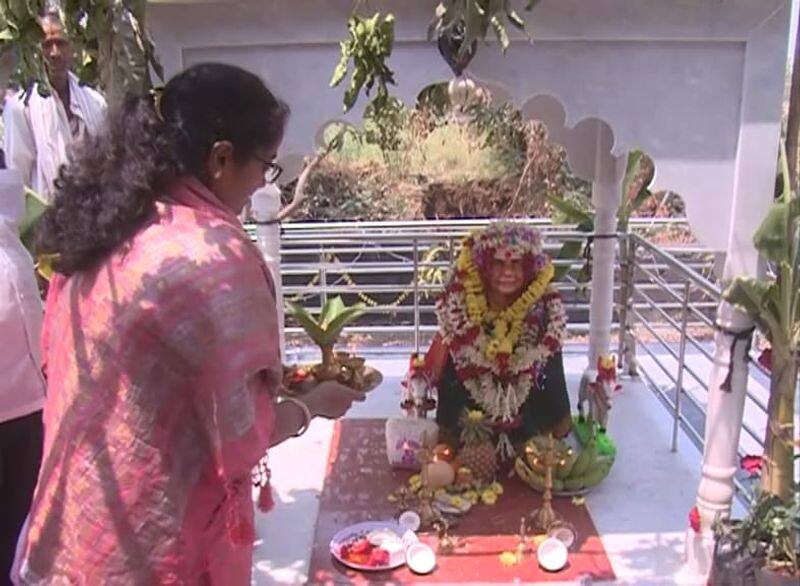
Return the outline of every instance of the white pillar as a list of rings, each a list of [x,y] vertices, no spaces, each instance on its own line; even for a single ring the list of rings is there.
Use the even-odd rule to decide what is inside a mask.
[[[759,258],[752,241],[753,235],[772,204],[780,133],[780,116],[784,77],[783,68],[774,66],[778,56],[784,56],[788,24],[788,5],[783,7],[784,16],[777,13],[753,32],[745,53],[741,122],[738,143],[726,256],[722,279],[724,287],[737,276],[758,276]],[[696,573],[707,574],[710,570],[713,548],[712,523],[718,515],[729,516],[734,491],[733,477],[738,467],[738,447],[747,388],[748,366],[745,354],[745,342],[737,343],[731,356],[733,340],[730,332],[742,332],[752,327],[752,320],[723,301],[718,308],[714,360],[709,386],[702,473],[696,500],[702,528],[698,534],[687,527],[686,540],[686,553],[689,566]],[[722,389],[731,368],[730,390]]]
[[[280,341],[281,359],[286,362],[284,329],[285,319],[280,266],[281,260],[280,254],[281,238],[280,223],[277,222],[277,217],[281,207],[280,190],[275,184],[266,184],[264,188],[257,190],[251,198],[251,212],[257,223],[257,244],[263,255],[266,264],[271,274],[275,289]]]
[[[621,197],[621,183],[617,180],[616,173],[601,173],[593,183],[592,196],[595,208],[595,234],[602,236],[594,240],[592,248],[592,263],[590,313],[589,354],[588,370],[593,371],[599,355],[609,353],[611,345],[611,332],[613,320],[614,286],[614,270],[617,242],[615,238],[604,236],[615,234],[617,229],[617,212]]]

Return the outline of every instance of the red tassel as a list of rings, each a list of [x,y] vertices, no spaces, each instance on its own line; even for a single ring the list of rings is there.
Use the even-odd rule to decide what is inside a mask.
[[[268,512],[274,508],[274,502],[271,485],[272,484],[268,483],[260,487],[259,495],[258,500],[258,507],[260,511],[264,512]]]

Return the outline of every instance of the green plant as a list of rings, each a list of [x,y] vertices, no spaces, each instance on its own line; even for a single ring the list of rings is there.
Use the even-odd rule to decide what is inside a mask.
[[[330,82],[330,87],[336,87],[347,77],[352,60],[352,75],[343,99],[345,112],[349,111],[355,104],[362,89],[368,94],[377,85],[376,94],[372,101],[374,109],[380,110],[386,106],[389,100],[388,84],[395,84],[394,73],[385,62],[391,55],[394,39],[394,17],[391,13],[384,16],[376,12],[371,18],[364,18],[352,13],[347,24],[349,38],[340,43],[341,55]]]
[[[387,63],[393,49],[395,17],[391,13],[384,15],[376,13],[369,19],[356,14],[365,1],[358,0],[347,22],[348,38],[340,43],[341,55],[330,82],[331,87],[336,87],[346,78],[352,60],[352,78],[343,98],[345,112],[350,111],[355,104],[362,89],[368,94],[373,87],[378,86],[373,102],[379,111],[388,103],[388,84],[395,84],[394,73]],[[433,19],[428,29],[429,41],[436,36],[454,37],[458,45],[456,52],[461,56],[473,51],[477,40],[485,40],[491,28],[502,50],[506,51],[510,43],[507,27],[507,23],[528,35],[527,24],[514,9],[510,0],[443,0],[435,7]],[[526,0],[525,10],[530,11],[539,0]]]
[[[783,176],[783,193],[773,204],[754,236],[754,244],[760,255],[771,264],[771,274],[762,280],[749,277],[736,278],[723,294],[725,300],[749,315],[771,345],[772,359],[762,486],[764,490],[787,501],[791,498],[793,477],[794,407],[798,376],[798,352],[800,348],[800,200],[791,187],[785,151],[782,144],[781,153],[781,172]]]
[[[112,102],[129,90],[145,91],[151,86],[150,68],[163,80],[163,70],[155,55],[154,46],[146,31],[146,0],[63,0],[61,14],[67,34],[76,50],[75,70],[81,81],[92,84],[99,83]],[[34,82],[39,82],[39,91],[46,93],[50,90],[41,50],[42,31],[36,17],[45,9],[46,0],[1,0],[0,5],[0,52],[10,45],[16,49],[19,58],[13,80],[23,87],[28,87]]]
[[[319,346],[322,354],[322,366],[317,377],[321,379],[333,379],[339,374],[333,348],[345,326],[353,322],[363,314],[365,308],[364,304],[360,303],[347,307],[339,296],[329,299],[325,302],[318,316],[314,317],[309,311],[302,306],[291,301],[287,302],[287,312],[296,319],[313,342]]]
[[[362,140],[379,147],[387,165],[391,163],[393,154],[400,150],[404,144],[404,136],[409,114],[402,102],[396,98],[390,96],[382,107],[378,107],[377,103],[371,102],[365,109],[363,117],[363,129],[360,134]]]
[[[800,502],[796,496],[788,501],[784,501],[775,495],[765,491],[757,490],[748,513],[742,520],[718,519],[712,527],[716,538],[730,544],[736,549],[756,560],[759,565],[771,570],[783,571],[792,574],[800,573],[800,545],[797,541],[797,532],[800,527]]]

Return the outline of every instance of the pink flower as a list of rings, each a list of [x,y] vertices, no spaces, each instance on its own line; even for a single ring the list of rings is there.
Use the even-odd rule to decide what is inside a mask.
[[[760,354],[757,361],[765,370],[770,371],[772,370],[772,351],[771,347],[766,347]]]
[[[763,463],[763,459],[762,456],[752,455],[746,455],[741,458],[740,463],[740,467],[747,472],[750,477],[755,477],[759,475],[761,471]]]
[[[694,531],[695,533],[699,533],[701,530],[701,524],[700,515],[698,510],[695,505],[690,511],[689,516],[689,522],[690,526]]]

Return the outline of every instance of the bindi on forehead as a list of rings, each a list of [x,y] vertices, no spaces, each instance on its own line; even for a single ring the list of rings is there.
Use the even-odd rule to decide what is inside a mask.
[[[494,260],[504,262],[517,261],[521,260],[522,256],[519,252],[511,249],[503,247],[496,250],[494,254]]]

